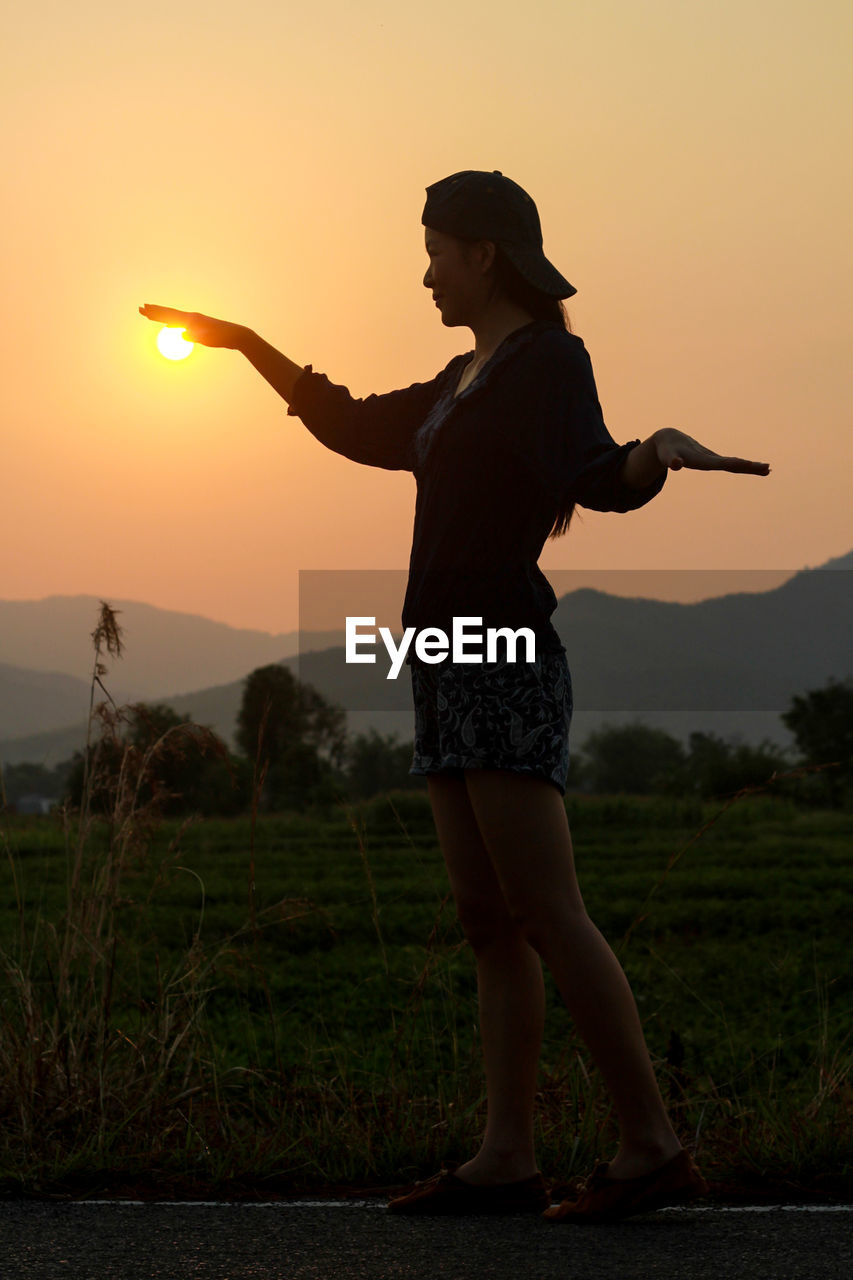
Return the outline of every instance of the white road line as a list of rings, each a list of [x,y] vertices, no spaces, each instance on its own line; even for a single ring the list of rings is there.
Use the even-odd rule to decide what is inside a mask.
[[[167,1206],[175,1208],[211,1207],[241,1209],[264,1208],[296,1209],[305,1208],[353,1208],[385,1210],[385,1201],[376,1199],[364,1200],[357,1199],[339,1200],[284,1200],[268,1202],[246,1201],[146,1201],[117,1199],[73,1201],[54,1202],[56,1203],[80,1205],[144,1207],[148,1205]],[[853,1205],[783,1205],[702,1206],[682,1205],[664,1207],[657,1212],[682,1213],[772,1213],[776,1212],[853,1213]]]
[[[794,1205],[784,1204],[779,1205],[707,1206],[695,1206],[685,1205],[664,1207],[660,1212],[686,1212],[742,1213],[785,1212],[812,1212],[819,1213],[832,1212],[853,1213],[853,1205]]]

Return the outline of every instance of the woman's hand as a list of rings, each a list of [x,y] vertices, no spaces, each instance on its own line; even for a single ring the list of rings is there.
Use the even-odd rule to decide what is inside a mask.
[[[192,313],[153,304],[145,304],[138,309],[145,318],[164,325],[183,328],[186,340],[210,347],[234,349],[243,349],[246,336],[250,331],[245,327],[198,313]]]
[[[239,350],[283,399],[290,405],[294,387],[306,370],[278,351],[249,328],[198,313],[193,313],[153,304],[145,304],[138,309],[144,317],[155,322],[184,329],[187,340],[207,346]]]
[[[719,470],[760,475],[767,475],[770,471],[769,464],[736,457],[718,455],[684,433],[674,429],[665,428],[655,432],[654,437],[657,456],[661,466],[676,471],[683,467],[702,470]]]

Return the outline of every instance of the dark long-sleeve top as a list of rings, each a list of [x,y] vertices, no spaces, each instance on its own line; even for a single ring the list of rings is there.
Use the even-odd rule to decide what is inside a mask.
[[[363,464],[414,473],[417,491],[408,583],[402,614],[402,627],[438,627],[451,636],[453,617],[481,617],[483,634],[488,627],[530,627],[536,636],[536,653],[561,651],[564,647],[550,620],[558,601],[537,562],[564,499],[593,510],[624,512],[642,507],[663,488],[666,472],[644,489],[630,489],[618,477],[627,454],[640,440],[617,445],[605,427],[589,356],[582,341],[554,322],[535,321],[509,334],[467,389],[453,397],[462,372],[474,353],[455,356],[433,380],[360,400],[308,366],[295,385],[288,413],[299,416],[315,437],[332,450]]]

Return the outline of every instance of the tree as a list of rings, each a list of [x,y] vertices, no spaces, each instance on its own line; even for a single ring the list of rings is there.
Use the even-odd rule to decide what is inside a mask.
[[[823,687],[793,698],[790,709],[781,715],[782,721],[793,734],[805,764],[838,764],[809,780],[808,791],[817,799],[824,799],[834,806],[840,805],[853,784],[853,681],[849,678],[843,682],[832,679]]]
[[[680,743],[664,731],[635,722],[624,726],[607,725],[589,735],[584,743],[582,774],[585,788],[593,792],[610,793],[645,794],[662,789],[663,779],[685,764],[685,752]]]
[[[424,780],[420,777],[409,773],[413,752],[413,742],[398,743],[396,734],[381,735],[374,729],[370,729],[369,733],[356,735],[348,745],[346,772],[351,796],[362,800],[390,790],[423,788]]]
[[[712,733],[695,732],[690,734],[688,751],[677,740],[663,731],[635,723],[620,727],[606,726],[586,739],[578,771],[581,786],[585,790],[602,793],[665,794],[712,798],[734,794],[743,787],[764,784],[776,772],[784,772],[791,766],[785,754],[771,742],[764,741],[757,746],[735,740],[727,741]]]
[[[248,806],[251,780],[230,757],[225,745],[212,730],[193,724],[188,716],[180,716],[166,704],[137,704],[121,709],[119,715],[110,717],[100,741],[91,747],[87,772],[82,752],[75,755],[67,786],[67,796],[73,805],[82,805],[84,783],[88,772],[92,810],[103,813],[113,813],[121,792],[135,806],[153,806],[165,816],[195,812],[230,815]]]
[[[237,721],[236,737],[239,748],[249,760],[256,761],[266,770],[263,798],[267,807],[301,807],[319,798],[328,799],[333,781],[346,755],[346,714],[343,708],[326,701],[312,685],[298,681],[285,665],[273,664],[253,670],[247,678]]]
[[[67,760],[50,769],[38,763],[26,762],[2,766],[2,790],[0,790],[0,806],[4,792],[7,805],[12,806],[26,797],[35,796],[51,800],[58,800],[64,792],[72,767],[72,760]]]
[[[783,752],[771,742],[765,740],[756,746],[734,739],[726,740],[712,733],[694,732],[689,735],[689,750],[683,769],[672,776],[667,791],[681,790],[705,798],[715,798],[734,794],[743,787],[764,785],[775,773],[785,772],[790,766]]]

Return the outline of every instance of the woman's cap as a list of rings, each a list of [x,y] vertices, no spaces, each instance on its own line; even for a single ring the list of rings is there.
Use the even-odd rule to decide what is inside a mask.
[[[422,217],[423,225],[443,233],[465,239],[483,239],[495,241],[527,282],[543,293],[556,298],[567,298],[578,292],[545,257],[539,216],[534,201],[521,187],[498,171],[469,171],[454,174],[426,188],[427,198]]]

